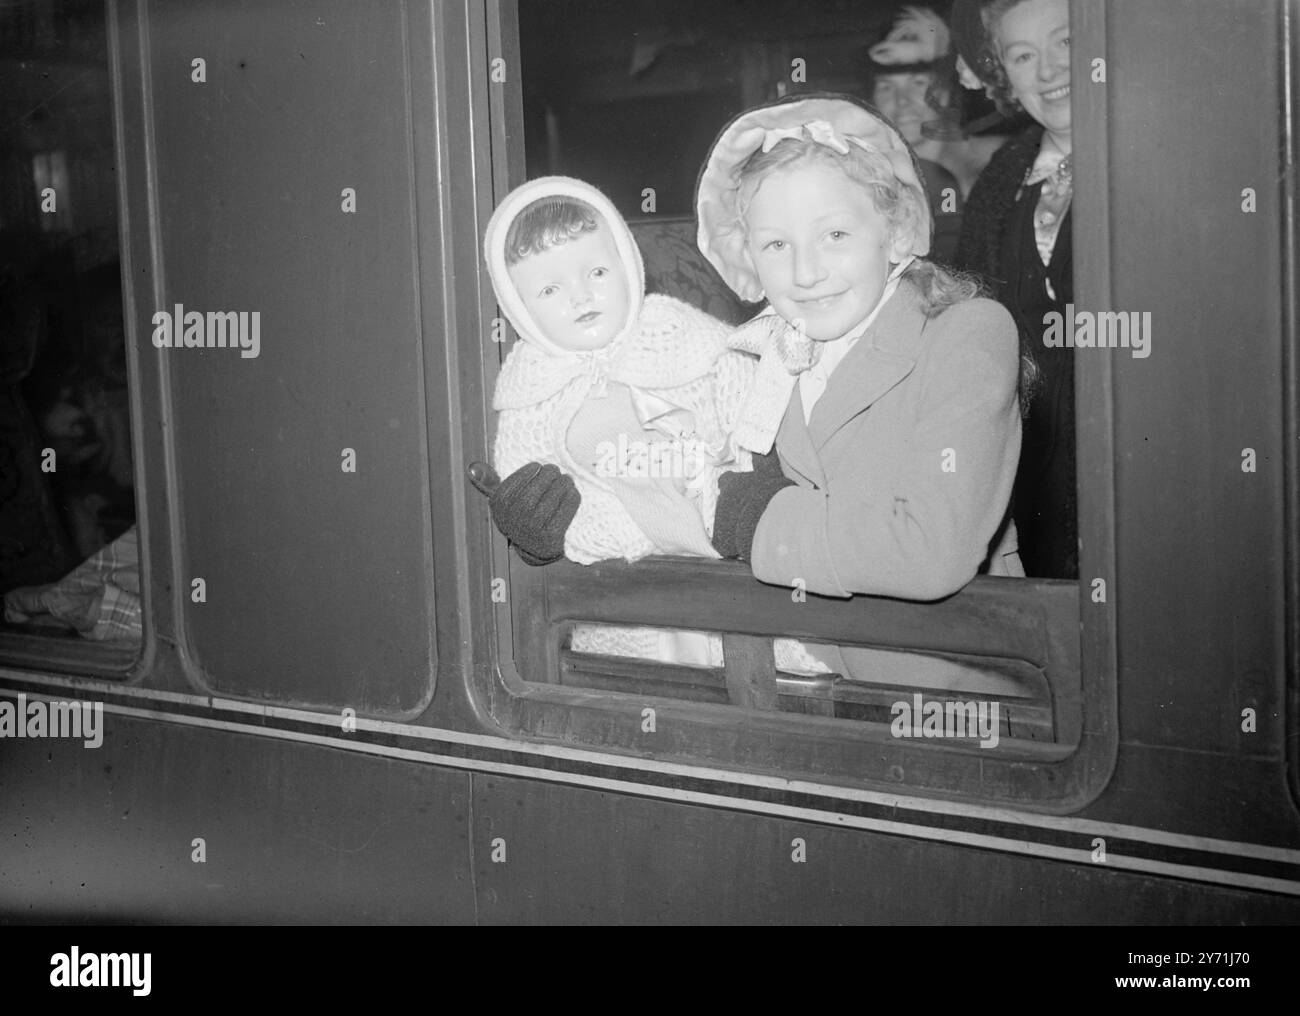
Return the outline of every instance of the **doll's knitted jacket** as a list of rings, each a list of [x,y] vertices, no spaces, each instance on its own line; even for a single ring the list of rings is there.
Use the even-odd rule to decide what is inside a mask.
[[[693,438],[711,447],[725,465],[708,467],[700,485],[700,510],[706,530],[711,532],[717,493],[717,475],[725,469],[749,469],[749,453],[732,447],[729,437],[753,375],[755,359],[727,348],[730,327],[670,296],[646,296],[634,327],[598,354],[589,354],[587,367],[576,376],[548,353],[527,342],[517,342],[510,352],[499,377],[492,407],[499,412],[494,465],[503,478],[529,462],[553,463],[574,477],[583,501],[565,536],[565,556],[581,564],[618,557],[630,561],[657,552],[604,479],[568,454],[564,436],[583,402],[609,382],[624,384],[652,401],[689,411],[694,423]]]

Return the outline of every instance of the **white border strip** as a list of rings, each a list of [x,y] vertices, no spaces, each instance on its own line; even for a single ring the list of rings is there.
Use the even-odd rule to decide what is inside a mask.
[[[1091,837],[1100,836],[1290,864],[1300,865],[1300,850],[1170,832],[1145,827],[1058,816],[939,799],[923,798],[786,778],[708,768],[536,742],[357,717],[356,729],[412,737],[427,741],[460,744],[603,765],[627,770],[652,772],[872,804],[887,807],[1016,824]],[[333,737],[324,737],[321,743],[348,750],[368,750],[374,747],[342,736],[339,714],[183,693],[115,685],[95,679],[22,674],[20,680],[87,691],[92,690],[150,701],[156,700],[278,719],[312,723],[341,732]],[[239,727],[243,730],[273,736],[293,733],[270,727]],[[748,807],[757,803],[746,799],[707,795],[721,802]],[[461,758],[458,768],[487,768],[496,764]],[[141,714],[172,720],[189,720],[174,714],[146,711]],[[105,704],[106,711],[137,715],[133,709]],[[555,771],[519,767],[524,771],[551,777]],[[599,781],[598,777],[578,777],[564,782]],[[0,683],[0,693],[19,692]],[[14,674],[0,670],[0,681]],[[638,783],[645,791],[656,789]]]

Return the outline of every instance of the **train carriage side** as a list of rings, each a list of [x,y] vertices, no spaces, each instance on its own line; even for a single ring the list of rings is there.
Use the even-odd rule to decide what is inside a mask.
[[[527,102],[520,6],[499,0],[226,4],[109,0],[108,27],[146,633],[139,656],[0,632],[0,701],[31,707],[74,698],[102,704],[102,740],[0,737],[0,914],[6,920],[615,923],[1093,922],[1288,923],[1300,918],[1298,390],[1296,327],[1296,9],[1289,2],[1071,3],[1076,164],[1075,299],[1080,312],[1149,315],[1149,350],[1078,348],[1080,581],[978,578],[955,596],[927,605],[861,596],[842,602],[757,583],[744,565],[676,559],[528,569],[504,545],[465,470],[491,448],[489,395],[506,348],[479,245],[493,203],[524,176]],[[997,745],[893,736],[889,706],[915,691],[905,677],[871,689],[777,672],[769,648],[777,635],[938,656],[1001,681],[969,696],[1004,706]],[[724,635],[724,667],[684,668],[575,655],[566,636],[577,622],[699,628]],[[259,348],[186,346],[185,323],[190,312],[259,315]],[[1189,39],[1215,39],[1214,69],[1188,55]]]

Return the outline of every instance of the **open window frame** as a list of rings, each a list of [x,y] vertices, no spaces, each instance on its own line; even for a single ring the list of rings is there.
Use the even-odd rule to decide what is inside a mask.
[[[127,340],[124,344],[133,488],[136,505],[136,526],[140,532],[142,633],[141,642],[89,641],[67,627],[42,630],[36,626],[0,626],[0,668],[18,671],[42,672],[126,682],[137,680],[151,668],[155,655],[147,586],[148,578],[144,540],[145,492],[142,437],[146,415],[141,391],[144,384],[130,329],[133,311],[130,288],[130,239],[121,184],[122,174],[118,171],[117,206],[119,281],[122,304],[122,321]],[[105,47],[103,68],[108,82],[113,134],[113,163],[120,170],[123,160],[121,73],[122,47],[115,4],[105,4]],[[36,55],[36,61],[60,57],[61,51],[51,42],[50,47]],[[90,58],[82,52],[66,58],[71,65],[89,66]]]
[[[793,610],[789,589],[760,584],[743,564],[670,559],[529,568],[493,533],[489,551],[470,564],[486,589],[495,577],[509,576],[507,597],[494,599],[495,660],[474,668],[473,693],[492,722],[514,736],[554,739],[595,749],[858,787],[872,786],[1057,812],[1076,811],[1097,796],[1109,780],[1116,758],[1116,650],[1113,597],[1115,573],[1112,360],[1100,357],[1079,361],[1076,374],[1080,556],[1079,582],[981,577],[942,602],[925,604],[862,596],[843,602],[813,596]],[[840,644],[1018,660],[1040,669],[1050,689],[1054,738],[1005,737],[990,751],[971,741],[894,738],[887,723],[830,716],[812,683],[777,677],[771,662],[771,639],[783,636]],[[477,158],[490,157],[490,180],[480,180],[481,215],[524,178],[521,84],[517,72],[502,83],[489,82],[489,66],[499,56],[508,68],[520,68],[516,5],[512,0],[486,0],[480,14],[470,5],[471,50],[485,53],[481,71],[471,70]],[[679,670],[641,661],[612,662],[577,687],[562,683],[575,664],[562,645],[568,628],[580,621],[722,632],[727,657],[725,702],[672,689]],[[1073,68],[1074,124],[1085,141],[1076,153],[1075,282],[1078,303],[1106,311],[1111,300],[1106,89],[1087,87],[1089,60],[1078,59]],[[505,347],[480,341],[497,312],[489,286],[481,286],[480,327],[460,354],[482,365],[473,385],[489,393]],[[1074,52],[1105,55],[1105,5],[1075,4],[1071,9]],[[614,691],[620,671],[637,678],[635,687]],[[655,709],[654,734],[643,731],[643,709]],[[895,699],[914,689],[888,688]]]
[[[353,425],[351,434],[384,436],[362,451],[369,490],[352,491],[351,504],[369,513],[372,524],[353,527],[358,545],[392,527],[379,524],[398,502],[414,539],[389,543],[394,572],[417,577],[421,596],[396,595],[385,605],[372,584],[333,582],[326,597],[312,595],[311,581],[264,584],[288,611],[329,633],[327,638],[299,638],[292,651],[323,647],[329,667],[269,665],[257,652],[278,645],[278,630],[253,650],[228,600],[213,611],[191,600],[194,552],[204,536],[185,504],[194,481],[228,465],[189,452],[184,412],[195,412],[197,386],[181,387],[177,359],[160,355],[150,340],[154,308],[169,308],[195,291],[176,282],[190,266],[193,245],[169,242],[180,216],[167,214],[166,199],[200,193],[168,162],[177,124],[220,130],[211,118],[189,116],[164,102],[173,68],[188,78],[189,45],[177,24],[224,13],[211,4],[164,12],[145,0],[107,0],[107,21],[121,264],[143,615],[143,644],[130,650],[75,639],[0,633],[0,672],[48,672],[86,689],[110,679],[148,697],[175,694],[309,710],[335,717],[348,707],[361,719],[406,723],[429,713],[443,665],[441,633],[455,630],[456,596],[441,594],[457,582],[451,539],[419,540],[421,530],[432,530],[430,502],[438,491],[427,475],[447,476],[452,468],[439,458],[449,443],[424,393],[454,390],[445,373],[446,282],[457,274],[443,269],[442,137],[446,132],[443,106],[464,101],[460,92],[444,100],[446,69],[439,49],[441,4],[413,0],[385,11],[371,38],[307,28],[315,45],[353,52],[360,44],[387,45],[396,55],[365,95],[385,86],[402,100],[385,141],[374,144],[395,159],[362,161],[347,181],[377,194],[385,183],[397,197],[346,245],[394,246],[402,272],[387,275],[410,280],[401,305],[411,316],[386,330],[410,357],[408,370],[375,370],[372,393],[351,392],[356,405],[376,404],[375,392],[391,396],[390,378],[400,376],[405,398],[402,410],[390,405],[388,426]],[[242,47],[241,30],[265,47],[281,46],[303,13],[276,4],[223,32],[223,46]],[[279,502],[289,483],[262,484],[234,483],[234,496],[280,525],[295,517]],[[293,64],[297,74],[318,76],[306,86],[286,89],[287,100],[311,106],[342,63],[334,54]],[[266,152],[254,150],[212,165],[213,178],[224,186]],[[242,416],[274,410],[278,400],[254,393],[237,410]],[[414,451],[390,456],[386,477],[376,462],[399,434]],[[381,634],[397,603],[410,623],[406,633]],[[249,235],[238,219],[243,202],[226,202],[232,234]],[[290,340],[301,324],[292,310],[282,317]],[[286,286],[305,302],[314,302],[317,289]],[[200,652],[216,647],[224,652],[216,665],[208,666]],[[367,642],[352,637],[340,618],[364,628]],[[384,223],[396,222],[409,242],[400,246]],[[273,154],[296,156],[292,133]],[[279,374],[311,386],[314,371]],[[294,194],[311,194],[314,181],[297,180]],[[352,667],[336,650],[358,646]],[[329,446],[330,479],[343,475]],[[329,489],[314,495],[315,502],[333,506]],[[330,160],[319,160],[313,172],[333,173]],[[205,630],[196,623],[199,610],[210,611]],[[343,569],[353,570],[346,554],[333,554]],[[334,338],[348,342],[355,334],[340,327]],[[320,527],[299,526],[304,535],[319,537]],[[268,266],[273,258],[259,254],[251,263]],[[395,178],[409,180],[408,189],[392,186]],[[370,258],[376,276],[386,266]],[[410,473],[407,487],[392,482]]]

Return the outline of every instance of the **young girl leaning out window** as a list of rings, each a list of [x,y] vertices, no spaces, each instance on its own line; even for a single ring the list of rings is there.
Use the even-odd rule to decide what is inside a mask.
[[[722,477],[712,540],[721,556],[749,561],[758,579],[841,598],[858,592],[920,601],[947,597],[979,573],[1022,575],[1008,508],[1020,447],[1018,336],[1010,315],[998,303],[978,297],[978,286],[926,260],[933,228],[915,157],[899,134],[870,108],[844,96],[802,96],[744,112],[722,131],[707,158],[697,192],[700,249],[741,299],[766,300],[769,306],[734,339],[762,357],[734,439],[757,454],[775,449],[777,463]],[[918,656],[809,646],[821,668],[875,681],[917,680]],[[918,681],[934,687],[960,687],[962,670],[934,660],[935,673]]]

